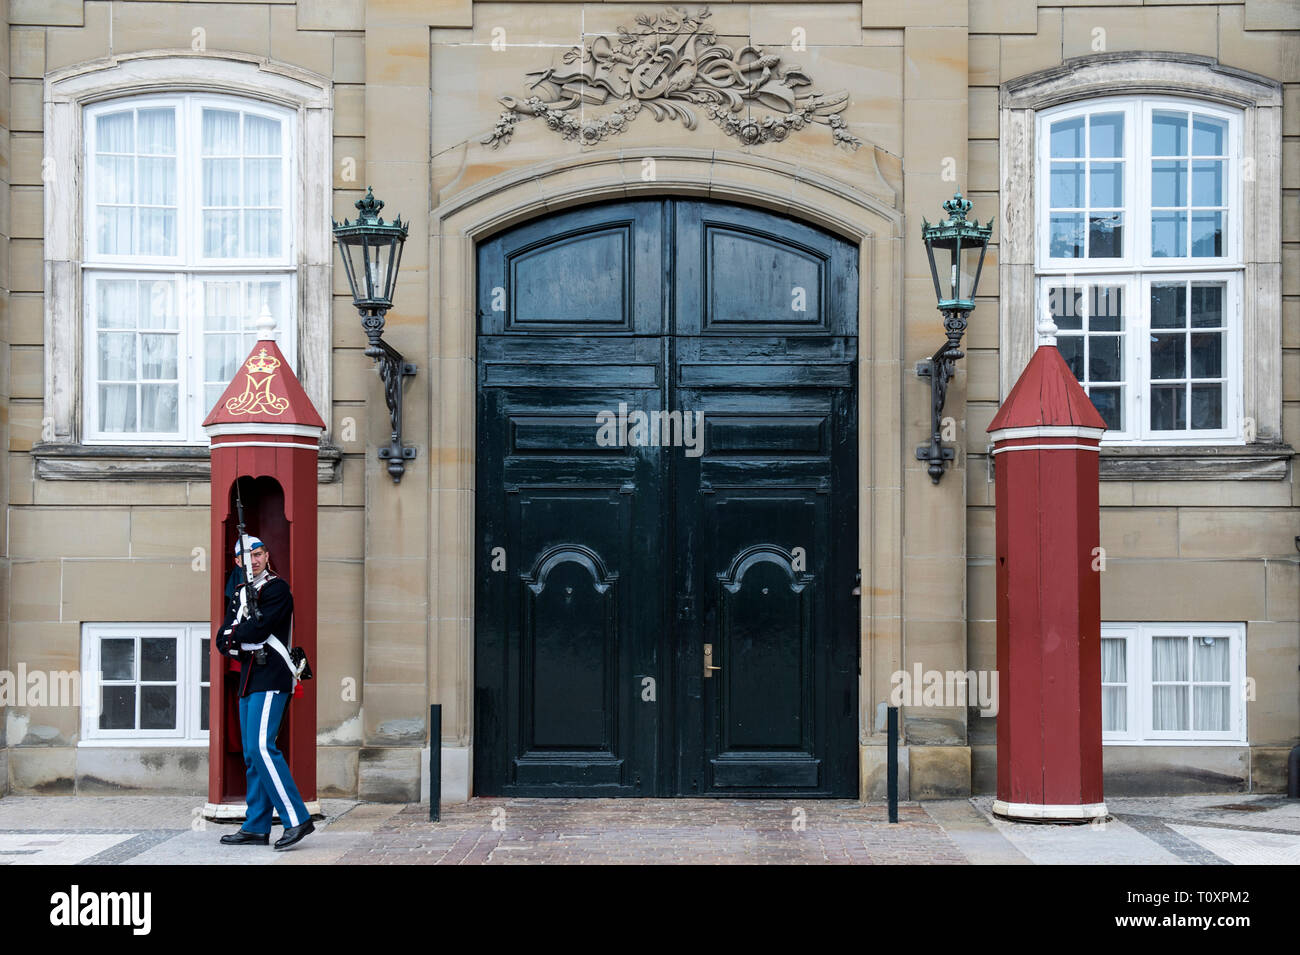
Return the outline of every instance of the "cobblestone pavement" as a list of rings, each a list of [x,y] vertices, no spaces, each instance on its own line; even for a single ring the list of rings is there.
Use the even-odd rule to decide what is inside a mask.
[[[901,804],[899,824],[889,825],[884,804],[806,800],[651,800],[478,798],[443,809],[441,822],[429,823],[427,805],[378,804],[325,798],[317,831],[287,853],[264,847],[225,847],[217,840],[236,825],[202,820],[200,796],[43,797],[10,795],[0,799],[0,865],[88,864],[92,865],[535,864],[605,863],[980,864],[1283,864],[1300,862],[1300,802],[1277,796],[1222,795],[1107,800],[1112,815],[1101,824],[1080,826],[1012,823],[991,816],[991,797]]]
[[[527,864],[545,863],[848,864],[920,863],[963,864],[968,860],[920,805],[900,806],[898,825],[888,824],[886,807],[841,801],[753,800],[657,800],[653,802],[613,799],[482,799],[444,810],[438,826],[430,826],[424,807],[407,807],[376,830],[376,845],[354,847],[340,857],[340,863]]]

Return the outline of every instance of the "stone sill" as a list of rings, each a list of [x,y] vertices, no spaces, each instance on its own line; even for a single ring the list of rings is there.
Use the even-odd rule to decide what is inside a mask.
[[[177,481],[210,481],[210,452],[208,447],[126,446],[111,446],[52,443],[38,443],[32,446],[36,477],[45,480],[80,481],[104,480]],[[338,478],[342,452],[338,447],[322,446],[319,453],[318,468],[318,482],[323,484],[334,483]]]
[[[1283,480],[1287,479],[1290,460],[1295,452],[1289,445],[1257,443],[1237,446],[1102,447],[1100,455],[1100,481],[1126,481]]]
[[[1103,446],[1100,451],[1099,476],[1100,481],[1279,481],[1288,479],[1290,459],[1296,454],[1291,446],[1280,443],[1258,443],[1247,445],[1223,446]],[[988,457],[990,483],[995,479],[996,457],[986,453],[970,453],[971,458]]]

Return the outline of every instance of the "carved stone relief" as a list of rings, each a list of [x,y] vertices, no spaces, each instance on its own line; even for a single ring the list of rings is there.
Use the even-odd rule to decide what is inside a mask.
[[[505,94],[500,100],[505,107],[492,133],[481,141],[495,148],[510,140],[517,122],[529,115],[543,119],[550,129],[588,146],[627,129],[644,108],[658,121],[679,120],[692,131],[698,125],[697,108],[729,135],[748,145],[784,140],[791,133],[815,123],[829,127],[835,144],[855,150],[861,145],[839,114],[848,106],[848,91],[826,94],[814,89],[810,78],[796,65],[782,66],[780,57],[749,45],[737,51],[719,41],[707,21],[711,14],[707,7],[694,14],[671,7],[655,16],[638,15],[634,29],[620,28],[616,40],[600,35],[563,54],[564,67],[530,72],[532,94],[519,98]],[[608,113],[593,115],[589,109],[619,103]],[[761,117],[749,110],[761,106],[773,111]]]

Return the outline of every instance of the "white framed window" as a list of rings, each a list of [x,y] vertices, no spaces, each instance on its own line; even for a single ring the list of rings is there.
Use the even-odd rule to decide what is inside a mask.
[[[333,203],[333,88],[329,78],[255,55],[224,51],[151,50],[116,54],[47,72],[44,84],[43,168],[58,171],[44,182],[44,383],[41,438],[32,448],[38,478],[192,480],[207,475],[206,442],[198,427],[217,380],[232,377],[239,347],[252,342],[251,326],[265,300],[278,324],[277,338],[314,405],[330,419],[333,244],[329,224]],[[337,465],[326,464],[320,477],[327,481]]]
[[[1240,153],[1241,111],[1167,96],[1106,97],[1038,112],[1036,289],[1038,312],[1051,315],[1059,330],[1057,346],[1108,425],[1104,444],[1226,444],[1242,442],[1244,381]]]
[[[1289,450],[1282,446],[1282,83],[1196,55],[1157,52],[1116,52],[1085,55],[1005,82],[999,90],[999,181],[1018,185],[999,190],[999,221],[1007,226],[998,234],[999,396],[1008,395],[1039,343],[1034,329],[1048,314],[1049,286],[1074,287],[1112,283],[1133,292],[1121,302],[1123,381],[1108,380],[1104,342],[1085,383],[1112,424],[1103,438],[1102,474],[1139,480],[1186,478],[1186,462],[1196,460],[1196,473],[1206,479],[1278,479],[1288,473]],[[1231,307],[1224,326],[1227,344],[1237,350],[1226,366],[1222,429],[1210,426],[1213,415],[1191,422],[1191,382],[1187,382],[1186,425],[1166,428],[1172,407],[1157,408],[1153,427],[1149,343],[1131,322],[1149,322],[1150,302],[1141,300],[1149,278],[1201,274],[1225,280]],[[1253,445],[1241,455],[1225,455],[1212,445]],[[1062,123],[1053,156],[1052,125]],[[1199,397],[1204,412],[1208,388]]]
[[[142,624],[116,623],[85,623],[82,629],[83,673],[87,675],[84,692],[96,694],[91,706],[83,706],[81,740],[98,744],[163,742],[177,744],[204,743],[208,740],[210,627],[208,623]]]
[[[85,107],[84,282],[84,440],[88,443],[204,443],[200,424],[256,338],[253,324],[265,308],[276,319],[286,357],[295,362],[295,238],[293,197],[295,118],[292,110],[235,97],[192,93],[172,96],[136,96]]]
[[[1241,623],[1102,623],[1101,638],[1102,714],[1103,742],[1160,744],[1197,743],[1246,743],[1245,678],[1245,625]]]

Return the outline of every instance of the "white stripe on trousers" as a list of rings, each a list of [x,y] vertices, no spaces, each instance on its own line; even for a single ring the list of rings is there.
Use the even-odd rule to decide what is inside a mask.
[[[259,736],[259,748],[267,770],[280,796],[289,818],[291,828],[299,825],[297,815],[270,757],[266,744],[269,721],[269,706],[272,693],[267,691],[264,695],[264,704],[261,716],[261,724]]]

